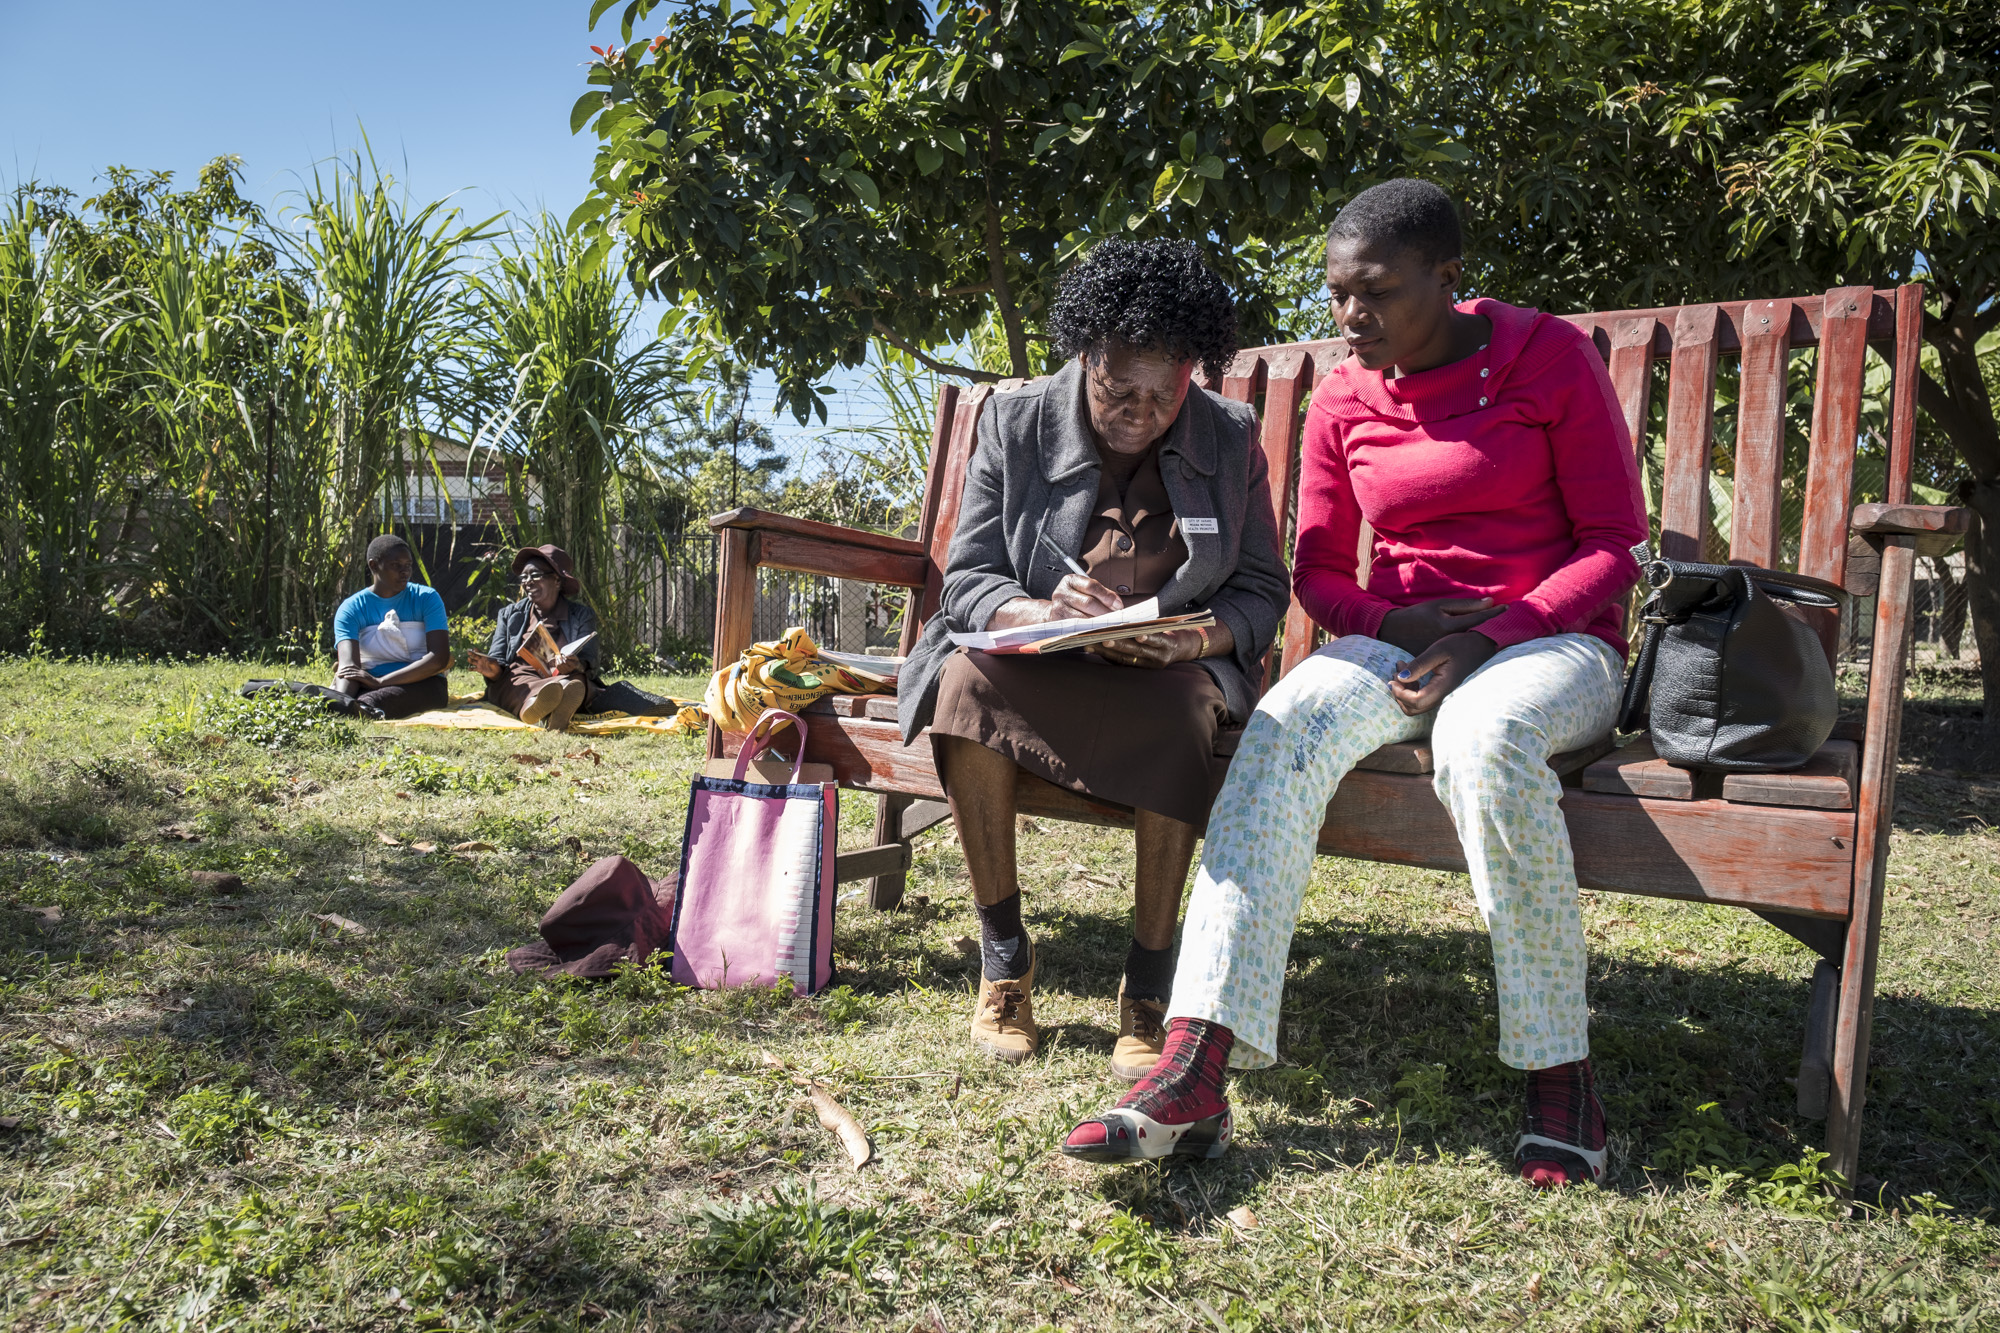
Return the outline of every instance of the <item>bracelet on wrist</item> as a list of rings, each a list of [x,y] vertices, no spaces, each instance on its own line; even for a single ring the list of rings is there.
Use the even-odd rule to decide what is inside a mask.
[[[1196,660],[1206,658],[1210,653],[1210,636],[1208,627],[1194,627],[1194,631],[1200,638],[1200,647],[1196,654]]]

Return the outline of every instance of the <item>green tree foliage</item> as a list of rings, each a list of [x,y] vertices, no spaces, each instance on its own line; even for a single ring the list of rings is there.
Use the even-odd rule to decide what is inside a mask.
[[[1341,201],[1385,176],[1416,173],[1443,182],[1466,205],[1471,287],[1556,311],[1817,292],[1836,285],[1925,280],[1933,296],[1921,404],[1945,456],[1924,460],[1932,480],[1958,479],[1984,523],[1972,546],[1975,622],[1990,683],[1988,715],[2000,724],[2000,435],[1984,368],[2000,321],[2000,246],[1993,241],[2000,20],[1987,0],[1547,0],[1353,0],[1289,5],[1243,0],[1170,5],[1048,0],[926,6],[892,0],[661,4],[635,0],[623,10],[628,45],[601,50],[571,121],[600,138],[592,194],[571,221],[602,244],[627,240],[634,280],[683,307],[740,356],[776,369],[784,399],[803,416],[829,366],[858,364],[872,335],[966,378],[990,376],[993,366],[944,366],[928,353],[998,327],[1012,375],[1045,369],[1026,342],[1064,264],[1093,238],[1123,232],[1204,236],[1244,298],[1246,336],[1257,341],[1325,332],[1312,307],[1318,235]],[[654,9],[665,11],[661,38],[632,40]]]
[[[1130,5],[1106,0],[1030,0],[927,6],[912,0],[805,0],[792,4],[634,0],[624,11],[625,46],[601,50],[571,123],[593,125],[601,142],[590,196],[571,219],[599,244],[625,243],[633,278],[658,297],[699,310],[706,332],[741,358],[775,371],[783,400],[801,417],[825,409],[814,382],[834,365],[859,366],[875,337],[935,367],[928,350],[959,342],[991,314],[1004,334],[1012,375],[1037,373],[1027,328],[1047,306],[1060,270],[1095,235],[1213,234],[1213,259],[1237,282],[1252,337],[1281,328],[1286,309],[1270,258],[1318,232],[1327,165],[1364,151],[1366,108],[1381,96],[1367,5]],[[663,10],[664,34],[633,41],[636,23]],[[597,0],[592,22],[617,0]]]
[[[1612,7],[1591,3],[1515,4],[1481,2],[1391,5],[1388,74],[1415,133],[1437,136],[1427,151],[1405,153],[1406,167],[1442,182],[1469,205],[1471,272],[1481,289],[1549,309],[1612,308],[1815,292],[1843,284],[1927,282],[1931,303],[1919,400],[1939,452],[1919,463],[1931,481],[1955,483],[1982,521],[1968,545],[1973,620],[1986,673],[1989,726],[2000,726],[2000,438],[1990,386],[2000,320],[2000,97],[2000,11],[1982,0],[1822,0],[1780,5],[1761,0],[1650,0]]]

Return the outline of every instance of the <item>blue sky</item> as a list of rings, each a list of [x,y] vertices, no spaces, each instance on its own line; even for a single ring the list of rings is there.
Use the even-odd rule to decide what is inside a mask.
[[[275,205],[317,161],[357,145],[364,125],[381,163],[424,199],[468,187],[467,210],[480,213],[541,205],[566,214],[587,189],[593,138],[568,134],[568,110],[586,86],[588,0],[489,0],[482,4],[445,4],[430,0],[329,0],[319,4],[234,0],[88,0],[0,0],[0,177],[10,184],[32,177],[87,193],[106,163],[173,170],[185,182],[213,155],[232,152],[243,157],[246,194]],[[615,34],[615,12],[603,25]]]
[[[488,0],[481,4],[446,4],[431,0],[260,0],[155,0],[0,0],[0,187],[35,179],[90,195],[107,164],[172,170],[184,185],[218,153],[241,156],[245,195],[280,211],[315,163],[359,147],[364,126],[378,163],[421,201],[462,190],[456,201],[474,218],[544,207],[565,217],[587,190],[596,137],[568,133],[569,110],[585,90],[589,46],[617,39],[619,8],[607,13],[594,36],[587,27],[590,0]],[[881,413],[865,375],[836,371],[835,421],[871,422]],[[764,413],[789,452],[804,445],[795,422]],[[651,36],[661,29],[664,5],[638,33]],[[752,408],[768,408],[774,392],[754,391]]]

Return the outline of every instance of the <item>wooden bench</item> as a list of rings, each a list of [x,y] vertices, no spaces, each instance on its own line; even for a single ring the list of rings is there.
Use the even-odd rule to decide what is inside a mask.
[[[1739,358],[1734,492],[1728,541],[1732,560],[1799,570],[1875,598],[1866,709],[1799,773],[1720,777],[1677,770],[1654,757],[1644,737],[1555,757],[1568,791],[1562,801],[1582,887],[1751,908],[1818,952],[1798,1088],[1801,1113],[1826,1117],[1831,1167],[1855,1180],[1916,555],[1944,549],[1967,526],[1966,510],[1908,504],[1923,289],[1915,284],[1894,289],[1844,288],[1813,296],[1568,316],[1601,350],[1643,461],[1657,361],[1667,365],[1658,549],[1669,558],[1700,559],[1707,529],[1718,367],[1724,357]],[[757,569],[765,567],[911,588],[902,652],[936,611],[979,414],[996,387],[940,390],[918,537],[913,541],[742,508],[712,519],[721,547],[714,661],[731,662],[750,642]],[[901,900],[913,836],[948,817],[929,744],[902,745],[892,698],[838,696],[815,705],[808,758],[831,765],[843,786],[878,795],[875,846],[839,857],[840,878],[869,878],[871,905],[887,910]],[[1329,855],[1454,871],[1466,869],[1455,828],[1430,787],[1428,747],[1416,743],[1378,750],[1338,788],[1318,839]],[[1311,387],[1347,355],[1339,340],[1246,349],[1234,358],[1219,392],[1258,407],[1279,527],[1289,549],[1303,410]],[[1791,352],[1817,348],[1802,529],[1792,545],[1780,528]],[[1867,349],[1875,344],[1892,369],[1885,503],[1852,504]],[[1129,827],[1133,812],[1022,775],[1018,808],[1028,815]],[[1282,676],[1325,638],[1295,601],[1265,670]],[[737,739],[711,731],[711,754],[732,752]]]

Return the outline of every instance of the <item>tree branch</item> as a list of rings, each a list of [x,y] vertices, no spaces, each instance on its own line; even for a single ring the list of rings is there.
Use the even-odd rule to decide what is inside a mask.
[[[1994,301],[1984,312],[1974,317],[1971,323],[1972,338],[1975,344],[1988,333],[2000,325],[2000,301]]]
[[[1002,129],[996,119],[990,126],[985,156],[984,175],[986,202],[985,230],[990,274],[995,300],[1007,338],[1011,363],[1016,377],[1026,378],[1031,376],[1025,333],[1007,281],[1003,248],[1003,237],[994,179],[995,161]]]
[[[999,382],[1004,376],[980,369],[941,362],[927,355],[896,335],[885,322],[878,318],[874,322],[874,332],[886,342],[908,355],[933,372],[964,377],[976,382],[986,383]]]

